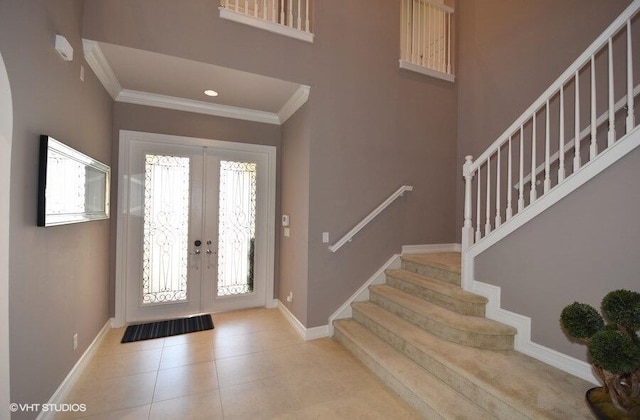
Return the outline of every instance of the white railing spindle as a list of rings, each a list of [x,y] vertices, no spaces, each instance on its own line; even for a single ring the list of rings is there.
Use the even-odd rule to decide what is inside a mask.
[[[560,93],[560,109],[559,136],[559,156],[558,179],[558,184],[564,180],[566,172],[565,171],[565,136],[564,129],[565,131],[564,98],[564,88],[565,87],[561,86]]]
[[[277,0],[270,0],[271,2],[271,10],[272,12],[271,19],[274,24],[277,20],[278,13],[277,12]]]
[[[530,193],[530,203],[533,203],[537,199],[536,180],[535,171],[537,159],[536,158],[536,132],[537,128],[536,113],[534,113],[532,123],[532,131],[531,154],[531,161],[532,175]]]
[[[258,17],[259,8],[258,5],[258,0],[254,0],[253,4],[254,8],[254,17]]]
[[[302,23],[301,6],[301,0],[297,0],[297,29],[300,30],[301,30]]]
[[[310,19],[309,4],[309,0],[305,0],[305,30],[306,32],[310,32]]]
[[[447,14],[448,23],[447,24],[447,67],[446,71],[447,73],[451,73],[451,14]]]
[[[512,181],[512,138],[513,137],[509,136],[508,145],[508,169],[507,192],[507,197],[506,220],[510,220],[513,214],[512,209],[512,189],[511,185]]]
[[[633,63],[631,27],[631,21],[629,18],[626,23],[627,31],[627,108],[626,129],[626,133],[629,133],[635,126],[635,124],[633,86]]]
[[[476,197],[477,203],[476,228],[475,237],[475,243],[479,242],[482,237],[481,234],[481,194],[480,196],[481,190],[481,166],[479,166],[477,172],[477,193]]]
[[[485,236],[491,232],[491,221],[490,223],[491,217],[490,211],[491,199],[491,170],[490,166],[491,158],[490,156],[487,161],[487,174],[486,179],[487,177],[486,194],[486,211]]]
[[[286,26],[285,13],[285,2],[286,1],[282,0],[280,2],[280,19],[279,23]]]
[[[292,27],[293,27],[293,0],[289,0],[288,3],[288,17],[287,26]]]
[[[500,186],[501,158],[500,150],[498,150],[497,158],[496,175],[496,209],[495,224],[495,228],[497,228],[502,224],[501,215],[501,190]]]
[[[615,108],[614,87],[613,60],[613,51],[612,38],[609,38],[608,45],[608,98],[609,120],[608,143],[608,147],[612,146],[615,141],[616,136],[615,127]]]
[[[518,208],[518,212],[521,212],[524,208],[524,143],[523,126],[520,126],[520,147],[519,154],[520,152],[519,169],[519,191]]]
[[[546,107],[545,130],[545,170],[544,191],[545,195],[551,188],[550,167],[550,118],[549,99],[546,103]]]
[[[591,133],[590,156],[590,160],[594,159],[597,154],[597,127],[596,104],[596,91],[595,58],[592,54],[591,59]]]
[[[575,151],[574,149],[574,157],[573,172],[575,173],[581,166],[581,154],[580,143],[581,145],[580,136],[580,93],[579,76],[579,72],[580,71],[576,70],[575,75],[575,101],[574,108],[575,106],[574,117],[575,119],[574,124],[575,128],[574,129],[575,133],[574,142]]]

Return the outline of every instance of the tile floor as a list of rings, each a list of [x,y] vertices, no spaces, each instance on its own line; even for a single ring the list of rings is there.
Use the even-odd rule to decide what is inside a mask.
[[[277,309],[253,309],[213,315],[215,330],[134,343],[120,344],[124,329],[112,329],[97,351],[93,359],[69,395],[68,402],[87,404],[84,413],[66,413],[56,418],[84,417],[94,419],[224,419],[409,419],[420,418],[415,412],[386,387],[343,347],[330,338],[304,342]]]

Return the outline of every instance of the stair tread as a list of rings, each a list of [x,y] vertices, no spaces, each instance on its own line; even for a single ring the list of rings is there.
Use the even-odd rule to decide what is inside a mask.
[[[471,303],[478,303],[485,304],[489,301],[486,297],[473,293],[464,290],[460,287],[443,281],[427,277],[410,271],[399,269],[391,269],[386,271],[387,274],[393,277],[407,281],[432,290],[438,293],[452,297],[459,300]]]
[[[456,373],[477,384],[485,390],[525,414],[539,418],[590,418],[590,412],[583,398],[584,392],[594,385],[514,350],[504,351],[493,351],[464,346],[444,340],[424,330],[370,302],[360,302],[358,309],[386,329]]]
[[[449,271],[459,274],[461,273],[461,254],[458,252],[446,252],[444,253],[412,254],[402,255],[403,260],[425,265],[429,265]]]
[[[334,327],[356,344],[363,351],[391,375],[405,385],[409,390],[433,409],[443,418],[492,418],[488,413],[420,366],[406,357],[356,321],[349,319],[343,319],[335,322]]]
[[[452,327],[458,330],[487,335],[514,335],[518,332],[515,328],[486,318],[467,315],[463,315],[409,294],[391,286],[385,284],[371,286],[370,290],[383,296],[413,311],[438,323]],[[356,305],[362,303],[353,303]]]

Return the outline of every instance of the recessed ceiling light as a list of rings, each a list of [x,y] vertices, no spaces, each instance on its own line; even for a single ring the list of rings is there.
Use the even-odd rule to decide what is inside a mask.
[[[205,90],[204,93],[208,96],[214,97],[218,96],[218,92],[217,92],[213,90]]]

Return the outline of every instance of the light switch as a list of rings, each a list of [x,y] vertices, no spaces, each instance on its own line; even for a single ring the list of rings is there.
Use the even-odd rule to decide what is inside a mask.
[[[325,243],[329,243],[329,233],[327,232],[323,232],[322,237],[322,242]]]
[[[290,228],[286,227],[285,227],[283,232],[285,237],[290,237]]]
[[[290,220],[289,215],[282,215],[282,226],[286,226],[285,227],[290,225]]]

